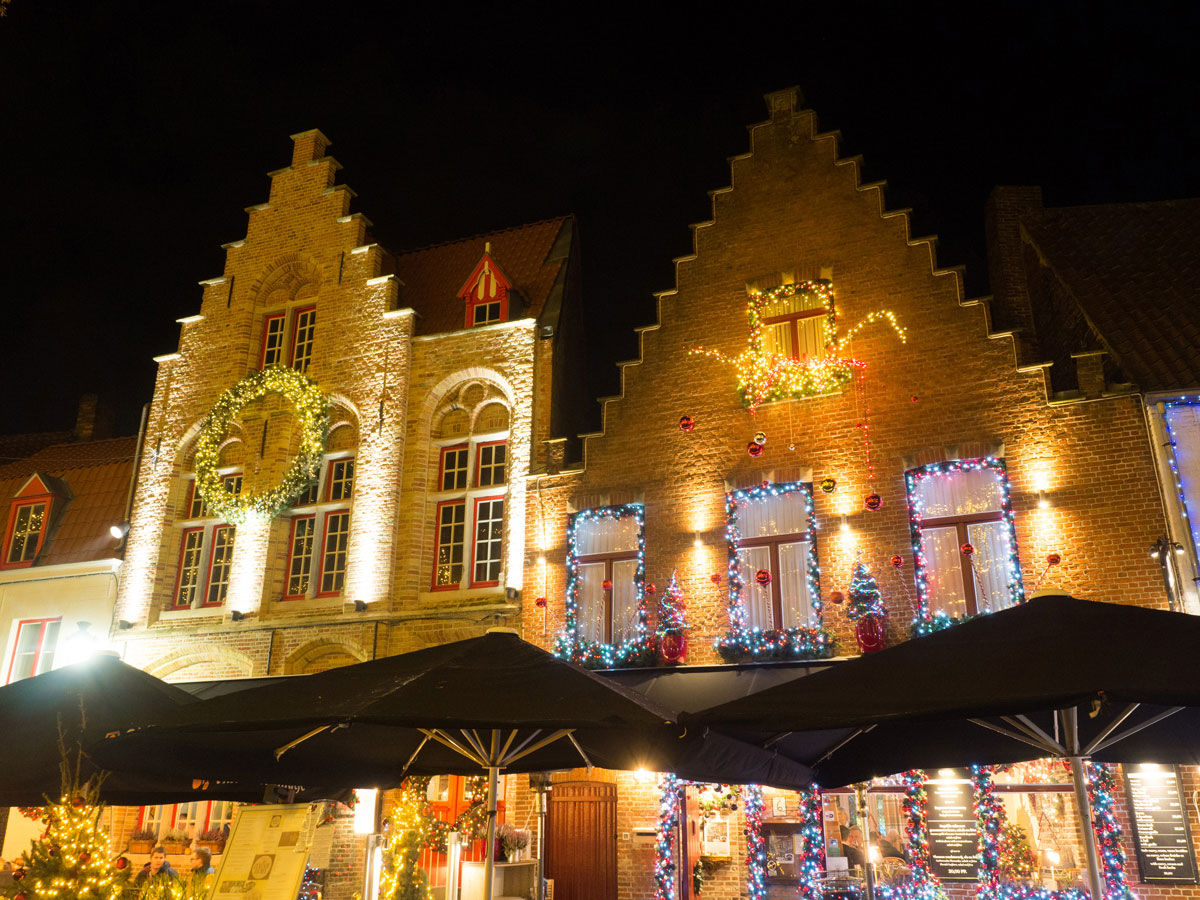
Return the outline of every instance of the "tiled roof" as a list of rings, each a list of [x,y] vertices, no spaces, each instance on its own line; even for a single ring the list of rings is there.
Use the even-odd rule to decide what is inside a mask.
[[[456,295],[472,273],[490,242],[492,258],[528,305],[523,315],[536,318],[541,314],[566,258],[566,253],[549,258],[563,227],[571,217],[561,217],[398,254],[396,275],[404,284],[400,303],[416,310],[419,316],[416,326],[417,334],[433,334],[463,329],[465,319],[465,301]]]
[[[1127,377],[1146,392],[1200,387],[1200,198],[1170,201],[1045,209],[1023,221],[1025,232],[1044,262],[1070,291],[1096,333]]]
[[[118,542],[109,534],[108,528],[124,519],[137,437],[132,436],[105,440],[58,444],[46,447],[24,460],[10,462],[0,467],[0,502],[8,502],[35,472],[55,477],[66,483],[72,495],[61,517],[51,512],[56,523],[34,566],[38,567],[111,558],[115,555]]]

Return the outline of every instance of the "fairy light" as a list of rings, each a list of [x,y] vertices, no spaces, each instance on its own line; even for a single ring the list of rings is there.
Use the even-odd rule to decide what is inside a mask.
[[[221,395],[211,409],[197,439],[195,457],[196,487],[212,515],[234,523],[243,523],[251,514],[266,519],[273,518],[295,497],[315,481],[318,474],[329,426],[328,400],[313,380],[296,370],[281,366],[269,366],[246,377]],[[272,393],[279,393],[293,405],[300,428],[299,446],[291,465],[278,484],[270,488],[233,494],[227,489],[218,470],[221,447],[237,417],[248,404]]]
[[[659,812],[656,832],[654,868],[655,900],[676,900],[676,888],[678,868],[676,842],[680,817],[680,781],[674,774],[666,773],[659,782]]]
[[[567,531],[567,580],[565,596],[565,632],[555,641],[554,654],[589,668],[610,668],[652,664],[657,650],[657,643],[650,628],[645,603],[645,561],[644,508],[642,504],[623,504],[581,511],[571,516]],[[578,556],[578,535],[580,526],[588,522],[619,519],[633,516],[637,526],[637,564],[634,576],[635,602],[638,610],[635,622],[635,634],[616,645],[581,638],[578,621],[580,578]]]
[[[1172,400],[1163,403],[1162,415],[1167,439],[1167,458],[1179,503],[1180,512],[1192,541],[1194,550],[1200,543],[1196,530],[1191,524],[1185,488],[1180,470],[1176,449],[1178,445],[1176,434],[1171,422],[1170,412],[1177,407],[1189,407],[1200,405],[1200,399],[1181,396],[1176,400]]]
[[[798,881],[798,890],[801,900],[821,900],[822,894],[820,878],[825,866],[824,840],[822,822],[822,801],[819,787],[814,784],[811,789],[798,791],[798,815],[802,840],[802,850],[797,856],[795,870]]]
[[[749,900],[766,900],[766,842],[762,832],[763,809],[764,805],[761,786],[756,785],[746,785],[742,793],[745,810],[745,822],[744,833],[746,838],[747,890]]]
[[[910,540],[915,563],[914,570],[918,599],[916,616],[912,624],[912,636],[920,636],[940,630],[961,621],[943,612],[933,613],[930,606],[930,589],[928,581],[928,560],[922,548],[920,527],[923,513],[923,506],[917,487],[925,479],[952,477],[960,472],[975,471],[990,471],[994,473],[1000,495],[1002,519],[1006,524],[1004,539],[1008,557],[1005,563],[1008,574],[1008,604],[1013,605],[1024,602],[1024,590],[1020,568],[1010,487],[1005,463],[1001,458],[989,457],[935,463],[906,471],[905,478],[909,507]]]
[[[383,852],[383,862],[379,887],[379,900],[432,900],[428,876],[417,864],[421,849],[431,843],[430,818],[424,815],[425,793],[416,779],[407,779],[402,786],[395,806],[388,817],[388,840]]]
[[[1123,844],[1123,832],[1116,818],[1115,801],[1115,779],[1113,766],[1107,764],[1090,762],[1085,765],[1089,798],[1093,811],[1093,827],[1100,854],[1101,869],[1105,884],[1104,900],[1132,900],[1135,896],[1129,888],[1126,870],[1126,854]]]
[[[784,659],[823,659],[833,655],[833,641],[822,625],[823,602],[820,593],[820,572],[817,554],[812,485],[800,482],[767,483],[726,493],[726,519],[729,632],[715,640],[714,647],[725,661]],[[759,628],[749,628],[745,594],[747,587],[743,579],[737,554],[740,537],[738,522],[738,508],[748,503],[790,495],[798,492],[804,501],[807,530],[799,539],[808,542],[808,557],[806,563],[806,581],[816,626],[763,630]]]

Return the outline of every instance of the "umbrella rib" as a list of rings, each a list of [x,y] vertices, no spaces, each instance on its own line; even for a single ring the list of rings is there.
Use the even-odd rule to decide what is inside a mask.
[[[1160,713],[1141,723],[1111,738],[1098,746],[1088,748],[1094,753],[1105,749],[1183,710],[1185,707],[1177,706]]]
[[[419,729],[426,735],[474,762],[482,768],[487,768],[487,761],[471,749],[465,747],[453,738],[437,729]]]
[[[1139,708],[1140,703],[1135,702],[1126,706],[1117,717],[1094,738],[1081,752],[1081,756],[1087,757],[1104,743],[1105,739],[1127,720],[1130,715]]]
[[[583,759],[589,772],[593,769],[593,765],[590,759],[578,742],[574,736],[573,731],[568,731],[566,735],[569,740]]]
[[[827,752],[814,763],[811,768],[815,768],[839,751],[854,739],[871,731],[876,727],[876,722],[865,727],[857,729]]]
[[[538,728],[532,730],[530,735],[523,740],[515,749],[511,758],[515,759],[527,754],[522,753],[522,751],[527,745],[541,734],[543,729]]]
[[[763,743],[763,749],[768,749],[789,736],[794,733],[791,731],[786,731],[774,735]]]
[[[498,759],[504,759],[508,753],[509,749],[516,737],[519,729],[514,728],[509,734],[507,739],[502,747],[496,757]]]
[[[427,732],[418,746],[410,756],[406,762],[401,772],[401,778],[405,777],[408,770],[411,766],[420,752],[426,745],[430,739],[430,735]]]
[[[1055,750],[1040,741],[1019,732],[1010,730],[982,719],[972,718],[971,723],[1034,747],[1045,752],[1050,752],[1059,756],[1061,749]]]
[[[477,733],[466,729],[460,729],[460,732],[479,758],[485,760],[489,758],[489,755]]]
[[[570,737],[574,744],[572,735],[573,729],[562,729],[546,736],[546,737],[530,746],[526,747],[529,743],[528,739],[511,755],[504,758],[504,765],[508,765],[540,749],[545,746],[558,740],[565,736]],[[587,760],[581,749],[580,754]],[[592,766],[589,760],[588,767]],[[579,749],[577,743],[575,748]]]
[[[1067,747],[1049,735],[1025,715],[1003,716],[1004,721],[1019,729],[1029,736],[1044,742],[1044,746],[1059,755],[1067,755]]]
[[[279,747],[273,751],[275,760],[278,761],[287,752],[300,744],[332,727],[331,725],[322,725]]]

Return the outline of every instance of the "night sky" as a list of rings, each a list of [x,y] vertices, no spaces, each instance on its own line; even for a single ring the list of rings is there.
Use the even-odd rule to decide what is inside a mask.
[[[176,349],[179,317],[198,312],[201,280],[222,274],[222,244],[245,235],[244,207],[266,201],[269,171],[288,165],[292,132],[322,129],[380,243],[398,251],[572,212],[579,217],[585,300],[592,329],[593,394],[616,392],[616,362],[636,355],[633,328],[654,320],[652,292],[672,287],[672,258],[691,252],[689,224],[710,218],[707,191],[729,184],[728,158],[749,148],[745,126],[767,118],[762,93],[796,84],[824,130],[841,130],[843,156],[863,154],[866,180],[888,180],[888,206],[914,208],[914,234],[939,234],[941,264],[966,264],[969,292],[987,293],[982,204],[994,184],[1041,184],[1048,205],[1155,200],[1200,195],[1200,67],[1193,46],[1200,22],[1200,3],[947,4],[796,3],[758,8],[745,3],[659,15],[613,7],[484,8],[355,3],[145,3],[8,0],[0,26],[0,190],[0,291],[5,315],[0,350],[5,393],[0,433],[69,428],[79,393],[96,391],[118,403],[118,429],[131,434],[154,383],[153,356]]]

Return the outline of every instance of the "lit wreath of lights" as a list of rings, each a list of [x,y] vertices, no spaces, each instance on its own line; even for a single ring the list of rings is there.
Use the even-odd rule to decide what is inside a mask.
[[[221,395],[211,409],[198,437],[195,458],[196,487],[211,513],[234,523],[244,522],[251,513],[270,519],[284,509],[291,500],[312,483],[318,474],[329,425],[328,400],[313,380],[296,370],[279,366],[270,366],[247,376]],[[227,490],[218,471],[220,449],[235,418],[246,405],[271,393],[278,393],[292,403],[301,426],[300,445],[295,458],[279,483],[270,489],[251,493],[233,494]]]

